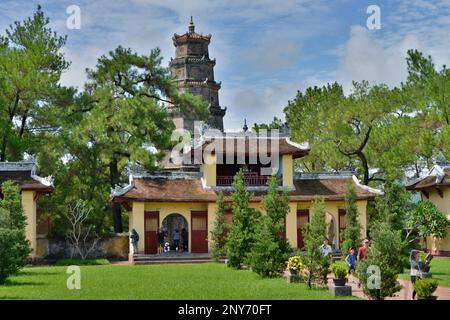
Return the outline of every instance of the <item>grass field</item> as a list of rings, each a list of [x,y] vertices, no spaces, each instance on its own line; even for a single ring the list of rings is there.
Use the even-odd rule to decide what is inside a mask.
[[[0,285],[0,299],[333,299],[326,289],[318,290],[309,290],[304,283],[288,284],[285,278],[262,279],[251,271],[245,270],[232,270],[223,264],[213,263],[205,264],[181,264],[159,265],[123,266],[106,265],[81,267],[81,290],[67,290],[66,282],[69,274],[66,274],[66,267],[38,267],[26,268],[18,275],[10,278],[6,285]]]
[[[450,287],[450,258],[446,258],[436,257],[431,262],[431,267],[430,271],[433,278],[439,280],[439,285],[445,287]],[[409,280],[410,276],[409,270],[405,270],[405,272],[399,276],[400,279]]]

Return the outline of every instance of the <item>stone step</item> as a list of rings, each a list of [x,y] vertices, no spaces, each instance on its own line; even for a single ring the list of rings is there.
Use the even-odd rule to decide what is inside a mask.
[[[161,264],[179,264],[198,263],[206,263],[214,261],[211,259],[159,259],[161,260],[155,259],[142,259],[140,260],[134,260],[134,264],[137,265]]]
[[[182,260],[211,260],[212,258],[208,256],[135,256],[132,258],[136,261],[145,261],[149,260],[154,261],[171,260],[175,261]]]

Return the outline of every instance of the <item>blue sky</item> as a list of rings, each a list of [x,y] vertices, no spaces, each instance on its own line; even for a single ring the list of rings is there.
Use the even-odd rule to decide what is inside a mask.
[[[433,56],[437,65],[450,64],[450,0],[427,1],[423,0],[343,0],[339,1],[319,0],[230,0],[226,1],[204,0],[124,0],[120,1],[102,0],[40,0],[0,0],[0,33],[15,20],[22,20],[31,14],[39,2],[51,20],[53,28],[59,33],[69,35],[65,53],[72,64],[70,70],[63,75],[62,84],[81,86],[85,79],[85,67],[94,67],[96,58],[121,44],[143,54],[155,47],[161,47],[165,66],[174,53],[171,37],[175,33],[184,33],[187,29],[190,14],[194,16],[196,31],[206,34],[211,33],[210,56],[217,59],[215,73],[217,81],[223,81],[220,96],[221,105],[228,108],[224,126],[229,129],[241,128],[244,116],[249,123],[269,121],[275,116],[282,116],[283,107],[295,96],[297,90],[302,90],[312,85],[321,85],[333,81],[341,82],[348,93],[351,89],[351,80],[368,80],[373,83],[385,83],[391,86],[397,85],[406,78],[406,49],[415,48]],[[69,30],[66,26],[66,8],[73,3],[81,8],[81,30]],[[369,5],[379,5],[381,12],[381,30],[369,30],[366,26],[367,15],[366,10]]]

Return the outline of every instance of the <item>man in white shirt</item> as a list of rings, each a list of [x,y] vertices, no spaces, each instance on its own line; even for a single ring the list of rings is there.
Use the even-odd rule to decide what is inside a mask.
[[[325,238],[323,243],[320,247],[321,252],[324,257],[328,257],[332,252],[332,248],[331,247],[328,243],[328,239]]]

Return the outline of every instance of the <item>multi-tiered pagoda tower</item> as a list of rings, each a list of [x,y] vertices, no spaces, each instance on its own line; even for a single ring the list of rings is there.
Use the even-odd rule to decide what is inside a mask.
[[[208,47],[211,39],[211,35],[204,35],[196,33],[193,21],[191,16],[188,32],[182,35],[173,34],[173,42],[176,49],[175,54],[175,58],[171,60],[169,66],[172,77],[176,82],[179,92],[187,92],[202,97],[205,101],[209,102],[209,109],[210,115],[207,122],[212,127],[223,131],[223,118],[227,108],[222,108],[219,103],[219,97],[218,93],[222,83],[217,83],[214,78],[214,73],[215,59],[210,60]],[[195,117],[182,116],[173,110],[171,110],[172,117],[177,129],[187,129],[193,133]]]

